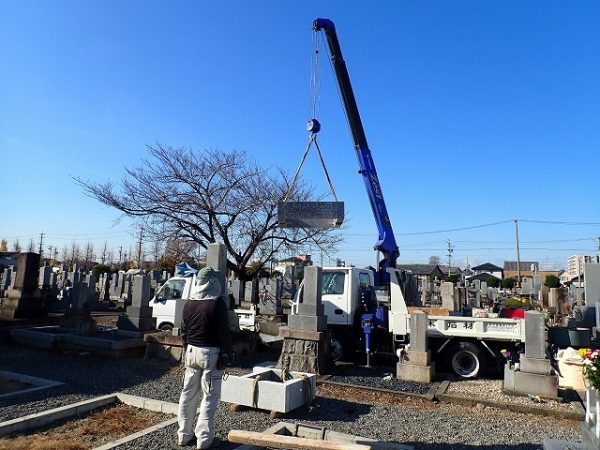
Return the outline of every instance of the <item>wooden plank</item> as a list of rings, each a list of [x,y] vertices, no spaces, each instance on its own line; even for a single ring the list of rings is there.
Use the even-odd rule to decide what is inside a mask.
[[[346,443],[339,443],[316,439],[311,439],[286,436],[241,430],[231,430],[228,434],[228,441],[243,444],[248,444],[279,449],[302,450],[372,450],[370,445]]]

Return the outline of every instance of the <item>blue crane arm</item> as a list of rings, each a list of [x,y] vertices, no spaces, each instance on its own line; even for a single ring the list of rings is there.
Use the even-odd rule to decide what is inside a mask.
[[[346,64],[343,58],[334,23],[330,20],[318,18],[313,22],[313,29],[317,32],[322,30],[325,34],[330,52],[330,55],[353,139],[360,168],[359,173],[362,175],[379,232],[379,239],[373,247],[382,253],[383,258],[379,265],[379,277],[386,277],[388,267],[395,267],[396,261],[399,256],[399,251],[388,214],[377,173],[368,144],[352,88]]]

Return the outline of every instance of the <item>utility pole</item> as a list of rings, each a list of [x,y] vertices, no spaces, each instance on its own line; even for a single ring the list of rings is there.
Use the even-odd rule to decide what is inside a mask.
[[[44,232],[42,231],[40,235],[39,251],[38,252],[40,255],[40,259],[42,259],[43,251],[43,244]]]
[[[451,244],[451,240],[447,240],[448,250],[448,276],[452,275],[451,274],[451,256],[453,252],[454,248]]]
[[[516,244],[517,258],[517,269],[518,287],[521,287],[521,276],[520,255],[519,237],[518,226],[518,219],[514,219],[515,227]]]
[[[598,243],[598,249],[596,258],[596,262],[599,263],[600,263],[600,236],[597,237]]]
[[[119,249],[119,271],[121,265],[123,252],[122,251],[122,246],[120,246]]]
[[[140,229],[137,252],[137,266],[139,270],[141,268],[142,258],[142,250],[143,230],[143,226],[141,226]]]

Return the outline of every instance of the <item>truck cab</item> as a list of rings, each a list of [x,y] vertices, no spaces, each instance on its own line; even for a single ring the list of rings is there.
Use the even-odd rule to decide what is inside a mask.
[[[356,341],[361,336],[359,316],[368,308],[375,297],[374,290],[374,274],[372,270],[353,267],[323,267],[321,275],[321,286],[322,302],[327,320],[328,327],[332,332],[331,346],[333,359],[337,361],[346,356],[350,356],[356,349]],[[305,285],[301,284],[296,294],[292,307],[292,314],[295,314],[298,303],[302,302]]]
[[[175,319],[178,302],[183,303],[189,298],[192,286],[194,285],[196,277],[194,275],[189,277],[180,277],[178,276],[170,278],[160,289],[150,301],[149,306],[153,308],[152,316],[157,319],[157,329],[170,330],[175,326]]]

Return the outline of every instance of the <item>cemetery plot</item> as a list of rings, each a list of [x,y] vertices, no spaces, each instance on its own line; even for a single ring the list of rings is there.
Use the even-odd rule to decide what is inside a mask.
[[[0,449],[5,450],[22,449],[49,450],[53,449],[80,450],[88,449],[107,450],[168,426],[177,422],[177,404],[119,393],[115,393],[6,421],[0,423]]]
[[[90,412],[87,416],[68,420],[59,424],[45,427],[33,433],[14,435],[0,439],[0,449],[6,450],[29,449],[44,450],[49,449],[82,450],[95,448],[105,443],[118,440],[123,437],[137,432],[166,420],[170,416],[161,413],[137,408],[124,404],[118,403]]]
[[[35,377],[28,376],[12,372],[0,371],[0,399],[2,399],[23,393],[39,390],[61,385],[64,383],[62,383]]]

